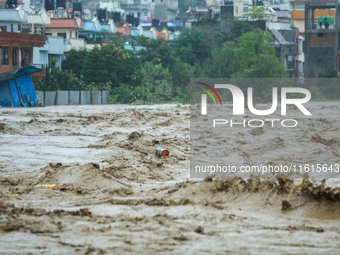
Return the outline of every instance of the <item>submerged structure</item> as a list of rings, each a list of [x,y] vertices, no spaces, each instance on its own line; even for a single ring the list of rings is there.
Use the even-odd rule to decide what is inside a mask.
[[[31,66],[27,66],[20,69],[0,74],[0,106],[5,107],[34,107],[39,106],[36,94],[34,85],[32,79],[31,74],[36,73],[42,71],[41,69]]]

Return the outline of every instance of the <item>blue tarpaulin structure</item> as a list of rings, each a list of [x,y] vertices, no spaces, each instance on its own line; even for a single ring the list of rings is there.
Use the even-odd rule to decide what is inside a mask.
[[[30,74],[42,71],[41,69],[34,67],[30,66],[28,67],[24,67],[20,69],[0,74],[0,106],[5,107],[33,107],[38,105],[37,99],[33,82]]]

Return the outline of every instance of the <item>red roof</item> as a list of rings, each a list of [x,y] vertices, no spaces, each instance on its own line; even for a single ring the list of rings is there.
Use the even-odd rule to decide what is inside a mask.
[[[53,28],[70,28],[83,29],[84,25],[84,23],[82,20],[79,27],[77,24],[77,23],[76,19],[51,19],[50,21],[50,25],[44,27],[48,29]]]

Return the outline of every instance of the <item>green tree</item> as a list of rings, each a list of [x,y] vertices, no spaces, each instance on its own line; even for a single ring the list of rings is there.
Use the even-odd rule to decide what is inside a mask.
[[[108,38],[110,42],[113,42],[115,46],[120,48],[124,49],[124,39],[118,38],[120,37],[112,36]]]
[[[246,16],[248,16],[253,20],[271,21],[272,20],[268,17],[267,12],[271,10],[268,7],[264,6],[253,6],[248,9]]]
[[[186,11],[190,8],[188,7],[191,6],[192,0],[181,0],[177,2],[179,3],[178,4],[180,15],[182,19],[186,16],[187,16],[187,15]]]
[[[105,67],[107,74],[107,81],[111,81],[113,87],[117,87],[121,84],[128,84],[132,86],[139,86],[142,84],[143,80],[142,65],[140,60],[136,54],[132,51],[128,50],[124,50],[123,48],[112,45],[107,45],[101,49],[102,58],[101,61],[105,63]]]
[[[335,70],[329,69],[328,68],[327,73],[324,74],[320,73],[319,74],[319,78],[339,78],[338,72]]]
[[[218,48],[214,49],[212,53],[212,57],[208,66],[209,66],[208,75],[213,78],[230,78],[235,72],[237,63],[237,59],[235,57],[234,50],[235,46],[235,42],[226,42],[223,46]]]
[[[147,62],[144,66],[145,78],[145,85],[149,92],[153,94],[155,102],[156,101],[170,101],[172,98],[174,91],[173,92],[172,80],[172,76],[168,68],[163,68],[161,64],[155,64]]]
[[[279,78],[287,76],[283,65],[279,61],[275,55],[275,49],[273,45],[267,44],[272,40],[272,36],[266,31],[264,32],[259,29],[255,32],[250,32],[246,33],[236,40],[236,45],[234,49],[234,58],[236,65],[235,67],[237,71],[231,76],[237,78]]]
[[[204,38],[204,34],[197,28],[192,28],[187,30],[183,30],[171,43],[171,44],[175,51],[177,56],[184,62],[191,64],[189,65],[193,65],[197,62],[201,63],[210,56],[210,48],[207,41]]]
[[[71,71],[79,78],[81,77],[81,73],[84,65],[84,61],[87,55],[87,51],[86,48],[80,48],[82,49],[78,50],[73,49],[69,51],[65,54],[65,58],[62,62],[62,69],[65,70]]]
[[[231,25],[230,32],[228,33],[221,33],[215,34],[215,42],[217,46],[217,47],[221,47],[226,41],[232,41],[238,38],[244,34],[248,32],[255,31],[256,29],[254,25],[250,22],[240,21],[236,18],[231,21]]]
[[[105,83],[109,81],[108,72],[106,68],[107,64],[102,58],[102,55],[97,45],[93,48],[93,49],[89,51],[84,61],[84,65],[81,73],[85,82],[85,83],[89,84],[93,82],[97,84],[101,84]]]
[[[175,53],[173,47],[171,47],[169,43],[165,42],[163,38],[153,39],[147,39],[143,36],[139,36],[137,40],[140,45],[146,48],[146,50],[142,49],[137,54],[139,55],[142,62],[144,64],[147,62],[157,64],[161,63],[163,68],[169,68],[170,71],[172,71],[175,63],[176,62]]]
[[[193,74],[193,68],[188,64],[183,62],[178,58],[177,57],[172,73],[173,94],[173,98],[178,101],[185,102],[189,102],[190,78]]]
[[[78,90],[83,89],[82,83],[80,81],[72,72],[72,69],[71,71],[67,70],[63,70],[56,66],[56,62],[57,62],[56,58],[52,58],[51,60],[50,58],[50,63],[46,66],[45,71],[46,69],[46,76],[44,80],[40,81],[40,80],[35,83],[35,86],[37,90],[45,91],[68,90]]]

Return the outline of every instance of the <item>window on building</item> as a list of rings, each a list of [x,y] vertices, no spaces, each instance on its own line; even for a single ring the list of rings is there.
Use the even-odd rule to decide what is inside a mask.
[[[0,26],[0,30],[4,32],[8,31],[7,30],[7,26]]]
[[[147,12],[144,12],[144,16],[147,17]]]
[[[27,58],[26,59],[25,62],[24,60],[26,66],[32,65],[31,64],[31,51],[29,50],[22,50],[21,52],[23,53],[21,54],[23,59]]]
[[[78,38],[78,34],[79,33],[75,32],[75,38]]]
[[[22,32],[21,31],[21,25],[18,25],[18,31]]]
[[[160,1],[163,2],[163,0]]]
[[[18,66],[17,54],[17,50],[15,49],[13,49],[12,52],[12,62],[13,66]]]
[[[14,26],[15,25],[11,24],[11,32],[14,32]]]
[[[1,65],[9,65],[9,49],[7,48],[1,48]]]
[[[46,36],[52,36],[52,33],[45,33]]]
[[[293,56],[288,56],[288,60],[287,69],[293,70],[294,68],[295,70],[295,60],[294,62],[295,57]]]
[[[305,5],[297,5],[297,10],[304,10],[305,9]]]
[[[62,38],[66,39],[66,33],[57,33],[58,38],[59,37],[64,37]]]
[[[154,2],[154,0],[151,1]]]

